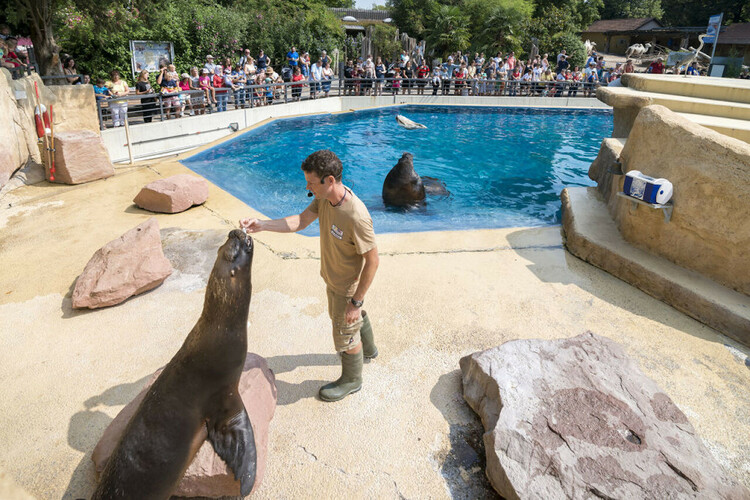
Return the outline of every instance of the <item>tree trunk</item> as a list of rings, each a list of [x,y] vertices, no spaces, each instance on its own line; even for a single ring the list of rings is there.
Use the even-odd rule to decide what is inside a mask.
[[[41,76],[63,75],[62,66],[59,55],[60,47],[55,43],[52,25],[52,11],[51,0],[17,0],[20,9],[26,13],[31,31],[31,38],[33,45],[35,59]],[[67,83],[67,79],[61,78],[57,83]]]

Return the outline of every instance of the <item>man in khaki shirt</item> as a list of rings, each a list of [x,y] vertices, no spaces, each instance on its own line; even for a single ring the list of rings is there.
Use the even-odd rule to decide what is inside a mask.
[[[308,190],[315,196],[314,200],[301,214],[273,220],[242,219],[239,224],[248,234],[261,231],[296,232],[304,229],[318,217],[320,227],[321,275],[327,286],[328,308],[332,323],[334,345],[342,360],[342,375],[334,382],[324,385],[318,393],[323,401],[337,401],[361,389],[363,357],[374,358],[378,355],[369,318],[362,307],[366,293],[375,275],[379,262],[372,220],[366,207],[351,190],[342,184],[342,162],[332,151],[322,150],[309,155],[302,164]]]

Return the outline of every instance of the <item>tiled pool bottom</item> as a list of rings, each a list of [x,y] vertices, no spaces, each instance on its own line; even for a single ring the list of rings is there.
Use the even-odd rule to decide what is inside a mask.
[[[431,106],[397,106],[334,115],[328,114],[277,120],[184,160],[184,164],[270,218],[301,212],[309,202],[300,165],[306,156],[319,149],[330,149],[340,157],[344,165],[344,183],[352,188],[369,208],[377,233],[540,226],[560,223],[559,192],[566,186],[589,186],[594,184],[587,176],[588,167],[596,156],[602,139],[612,133],[611,111],[529,108]],[[404,152],[413,153],[415,170],[421,175],[439,178],[445,182],[451,194],[447,197],[429,198],[424,206],[409,210],[394,209],[384,206],[381,195],[383,180]],[[395,117],[399,114],[426,125],[428,129],[408,130],[397,125]],[[302,234],[316,235],[318,230],[315,224]]]

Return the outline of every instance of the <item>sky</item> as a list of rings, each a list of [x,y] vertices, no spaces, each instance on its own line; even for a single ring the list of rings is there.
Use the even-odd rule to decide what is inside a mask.
[[[355,7],[361,9],[371,9],[373,5],[378,4],[383,5],[385,4],[385,0],[378,1],[374,0],[356,0]]]

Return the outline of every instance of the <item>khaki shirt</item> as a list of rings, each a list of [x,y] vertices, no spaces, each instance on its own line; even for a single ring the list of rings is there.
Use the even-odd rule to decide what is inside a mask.
[[[328,287],[339,294],[351,297],[356,290],[364,263],[362,255],[376,247],[375,236],[371,217],[363,202],[347,188],[346,198],[340,206],[334,207],[329,201],[315,199],[307,208],[318,215],[320,229],[321,275]]]

